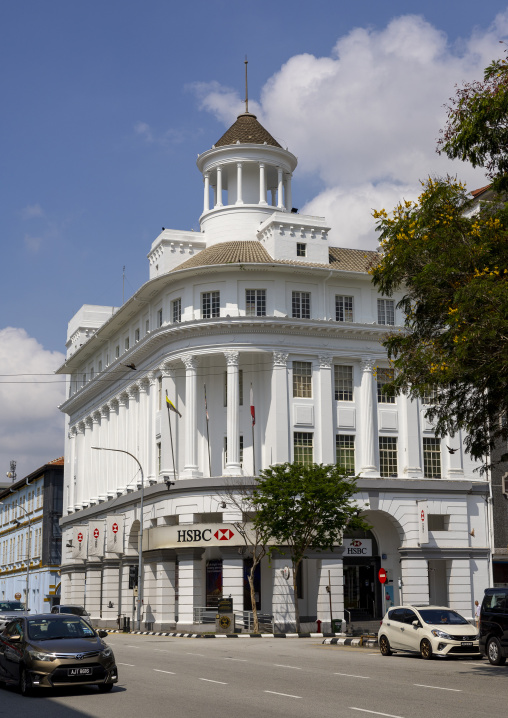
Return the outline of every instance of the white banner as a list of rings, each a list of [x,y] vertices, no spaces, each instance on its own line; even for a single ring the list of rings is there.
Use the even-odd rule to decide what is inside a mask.
[[[89,522],[88,527],[88,556],[101,557],[104,555],[104,530],[105,524],[104,520],[94,520]]]
[[[428,504],[427,500],[417,500],[418,536],[418,541],[419,545],[426,544],[429,542],[428,529]]]
[[[106,543],[106,551],[109,552],[123,553],[124,549],[124,514],[116,514],[114,515],[107,516],[106,523],[107,530]]]
[[[72,558],[85,559],[87,558],[87,526],[83,525],[76,526],[73,526],[72,531],[72,551],[71,549]]]
[[[343,541],[344,550],[343,555],[344,557],[361,556],[372,557],[372,539],[357,538],[349,539],[345,538]]]
[[[245,546],[245,541],[237,529],[233,524],[220,523],[218,524],[206,524],[163,526],[154,527],[144,531],[143,542],[143,550],[150,550],[164,548],[207,547],[232,547]],[[246,530],[251,533],[248,525]]]

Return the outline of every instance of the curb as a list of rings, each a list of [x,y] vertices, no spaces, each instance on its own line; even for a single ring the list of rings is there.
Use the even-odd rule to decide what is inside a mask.
[[[321,633],[285,633],[275,634],[271,633],[253,634],[246,633],[244,634],[224,634],[202,633],[187,633],[165,632],[141,631],[135,631],[125,632],[115,629],[101,629],[106,631],[111,634],[140,635],[193,638],[325,638],[324,643],[332,641],[337,642],[343,634]],[[353,639],[357,641],[362,639]]]
[[[322,643],[328,645],[352,646],[356,647],[371,648],[375,648],[378,646],[378,642],[377,638],[363,637],[350,638],[340,637],[325,638]]]

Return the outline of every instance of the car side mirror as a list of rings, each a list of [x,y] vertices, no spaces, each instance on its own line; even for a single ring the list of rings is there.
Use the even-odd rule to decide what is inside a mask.
[[[415,629],[421,627],[421,625],[419,621],[418,620],[414,620],[412,623],[412,624]]]
[[[9,641],[12,642],[20,642],[21,640],[21,635],[17,634],[9,637]]]
[[[99,630],[98,633],[99,637],[102,638],[108,637],[108,632],[104,630]]]

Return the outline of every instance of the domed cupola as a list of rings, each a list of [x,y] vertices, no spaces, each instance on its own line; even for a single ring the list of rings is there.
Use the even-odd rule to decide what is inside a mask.
[[[284,149],[258,121],[256,115],[248,112],[248,102],[246,98],[246,109],[211,149],[198,156],[197,165],[204,178],[204,204],[200,222],[201,230],[204,234],[207,246],[218,242],[256,240],[256,231],[274,212],[291,212],[292,205],[291,181],[293,172],[297,165],[297,158],[290,152]]]

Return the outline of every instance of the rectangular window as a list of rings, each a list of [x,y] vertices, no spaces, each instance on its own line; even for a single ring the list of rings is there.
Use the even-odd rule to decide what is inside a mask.
[[[243,407],[243,370],[240,369],[238,372],[239,390],[239,405]],[[227,371],[224,374],[224,406],[227,407],[228,398],[227,383]]]
[[[85,385],[87,380],[86,375],[87,377],[86,373],[83,373],[82,378],[82,386],[84,386]]]
[[[240,435],[239,440],[239,462],[241,466],[243,466],[244,450],[244,439],[243,435]],[[226,465],[228,460],[227,457],[227,437],[224,437],[224,465]]]
[[[246,289],[246,316],[266,316],[266,290],[262,289]]]
[[[394,300],[386,299],[377,299],[378,324],[386,325],[394,325],[395,321],[395,317]]]
[[[293,361],[292,365],[293,367],[293,397],[304,398],[312,398],[312,362]]]
[[[432,437],[427,438],[423,438],[424,478],[441,478],[441,443],[440,439]]]
[[[140,338],[140,329],[138,328],[135,329],[134,338],[136,343],[139,342]]]
[[[120,348],[118,344],[115,348],[115,358],[119,358],[120,354]]]
[[[102,370],[102,360],[99,360],[98,365],[98,372],[100,373]]]
[[[426,388],[421,400],[423,405],[428,405],[435,404],[437,399],[437,386],[433,385]]]
[[[313,463],[313,433],[305,432],[294,432],[294,461],[306,465]]]
[[[390,396],[385,393],[384,388],[385,385],[393,380],[393,370],[389,369],[380,368],[378,367],[376,372],[377,386],[377,393],[378,403],[391,404],[395,404],[395,396]]]
[[[447,531],[449,524],[449,515],[433,514],[428,514],[428,531]]]
[[[220,316],[220,291],[214,291],[212,292],[206,292],[202,294],[202,318],[211,318]]]
[[[346,469],[349,475],[353,475],[355,472],[355,435],[336,435],[336,464]]]
[[[292,318],[310,318],[310,293],[308,292],[292,291]]]
[[[296,247],[296,251],[297,257],[306,257],[306,244],[304,243],[297,243]]]
[[[146,319],[145,322],[145,334],[149,333],[149,319]]]
[[[335,307],[336,321],[343,322],[353,322],[353,296],[335,295]]]
[[[181,323],[181,298],[177,298],[171,302],[172,322],[175,323]]]
[[[397,454],[397,439],[393,437],[379,437],[380,470],[381,477],[395,477],[398,475]]]
[[[162,327],[163,323],[163,311],[161,307],[157,312],[157,326],[158,328]]]
[[[162,466],[162,459],[161,442],[157,442],[156,447],[156,458],[157,464],[158,474],[160,474]]]
[[[95,371],[93,367],[92,367],[90,371],[90,379],[91,381],[94,377]]]
[[[129,337],[126,337],[124,341],[124,347],[125,351],[128,351],[130,344],[130,342]]]
[[[335,400],[342,401],[353,401],[353,366],[334,365],[334,372],[335,394]]]

